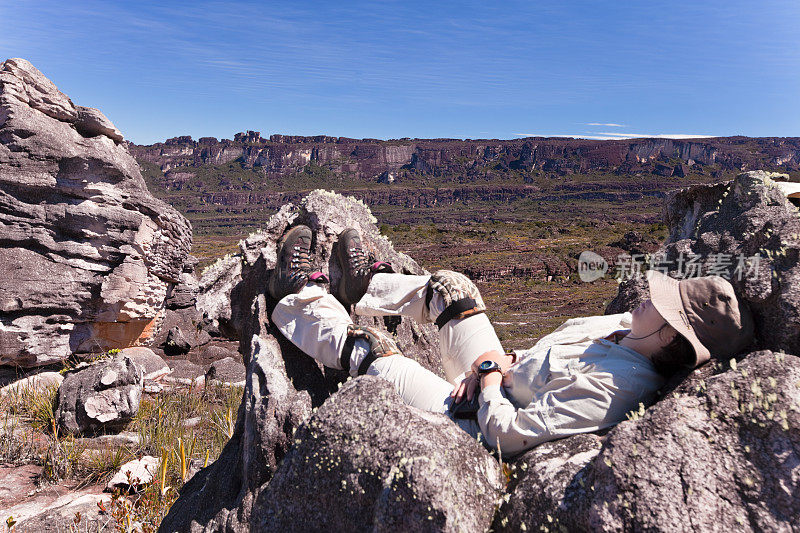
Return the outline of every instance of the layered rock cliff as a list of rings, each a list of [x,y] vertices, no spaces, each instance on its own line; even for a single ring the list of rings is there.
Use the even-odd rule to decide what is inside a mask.
[[[237,133],[234,140],[205,137],[196,141],[187,136],[169,139],[163,143],[145,146],[131,145],[130,150],[137,159],[155,164],[165,173],[177,168],[240,162],[244,168],[258,168],[266,176],[289,175],[312,163],[327,167],[331,172],[358,180],[393,182],[409,171],[435,176],[455,176],[475,182],[493,172],[496,177],[509,170],[573,173],[596,171],[627,173],[645,172],[666,176],[683,176],[691,168],[709,167],[708,172],[721,170],[738,171],[760,168],[791,171],[800,169],[800,138],[757,138],[735,137],[692,140],[646,139],[606,141],[554,138],[529,138],[514,140],[401,139],[385,141],[322,136],[308,137],[273,135],[264,140],[258,132]],[[172,172],[177,182],[181,179],[181,172]]]
[[[178,282],[192,244],[191,225],[175,209],[150,195],[136,163],[124,144],[122,135],[99,110],[77,106],[37,69],[24,59],[10,59],[0,64],[0,276],[0,363],[26,367],[54,363],[74,353],[103,351],[146,340],[155,332],[156,320],[171,287]]]

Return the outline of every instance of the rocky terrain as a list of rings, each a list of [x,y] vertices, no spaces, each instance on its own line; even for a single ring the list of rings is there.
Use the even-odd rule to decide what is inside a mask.
[[[656,222],[664,196],[673,188],[730,179],[743,170],[758,168],[789,173],[800,178],[800,138],[756,138],[738,137],[689,140],[649,139],[610,141],[546,138],[530,138],[514,140],[399,139],[387,140],[272,135],[267,139],[252,130],[229,139],[178,137],[149,146],[129,145],[153,193],[182,211],[194,223],[196,236],[240,235],[242,227],[257,229],[260,222],[286,203],[294,203],[315,188],[331,189],[364,200],[383,223],[390,225],[434,222],[439,225],[484,222],[518,222],[540,217],[543,205],[553,210],[551,220],[558,225],[574,216],[576,207],[604,221]],[[628,209],[608,208],[615,204]]]
[[[121,134],[99,110],[76,105],[25,59],[10,59],[0,64],[0,269],[0,409],[3,413],[0,447],[4,484],[0,505],[18,531],[64,530],[79,514],[99,528],[114,518],[108,496],[97,495],[105,485],[107,475],[125,459],[160,456],[162,448],[188,439],[181,456],[198,441],[213,461],[220,436],[230,433],[224,418],[231,420],[230,393],[240,401],[245,372],[238,349],[238,334],[220,331],[215,313],[197,305],[201,283],[193,268],[191,223],[175,209],[151,195]],[[186,419],[197,415],[201,402],[205,416],[185,425]],[[211,288],[202,292],[203,302],[213,299]],[[98,516],[98,502],[109,505],[106,513]],[[165,473],[166,481],[175,477],[175,466]]]
[[[264,531],[346,524],[354,530],[408,527],[401,517],[415,516],[414,529],[424,529],[428,519],[435,530],[458,530],[461,524],[485,530],[489,514],[495,530],[557,529],[574,530],[790,530],[800,514],[798,478],[800,439],[800,371],[797,285],[800,217],[768,174],[754,171],[725,184],[693,188],[672,196],[667,206],[671,236],[661,251],[667,254],[689,249],[705,253],[762,252],[765,258],[756,272],[735,284],[755,314],[759,334],[753,351],[728,362],[715,360],[688,375],[677,376],[662,392],[662,399],[648,409],[643,407],[605,435],[580,435],[545,444],[509,462],[506,481],[497,485],[497,473],[485,468],[487,453],[472,442],[458,443],[445,419],[401,405],[391,389],[381,388],[369,378],[358,378],[325,399],[327,375],[304,373],[305,381],[299,384],[290,370],[302,356],[269,325],[268,311],[273,304],[263,293],[247,291],[254,326],[241,340],[247,348],[248,381],[234,436],[216,463],[190,480],[160,528],[164,531]],[[353,201],[326,193],[311,193],[300,206],[287,206],[270,220],[266,230],[253,238],[240,254],[220,263],[218,268],[241,273],[240,287],[249,287],[248,278],[264,278],[275,263],[275,243],[288,224],[308,223],[315,233],[314,263],[337,281],[331,238],[346,224],[360,227],[370,250],[388,253],[368,211]],[[641,280],[625,282],[608,312],[634,308],[644,296]],[[397,331],[400,348],[418,358],[415,347],[426,338]],[[471,498],[457,497],[451,479],[468,479],[476,491]],[[451,443],[422,449],[405,441],[410,435],[426,434],[425,443]],[[496,513],[490,513],[491,501],[501,505]],[[374,323],[391,331],[398,325]],[[725,275],[736,279],[732,265]],[[364,510],[351,513],[348,504]]]
[[[27,61],[13,58],[0,64],[0,251],[6,276],[0,284],[0,413],[0,516],[14,531],[100,531],[116,527],[146,531],[236,531],[339,530],[481,531],[796,530],[800,515],[800,215],[774,181],[785,177],[761,171],[741,173],[732,180],[698,185],[649,199],[663,203],[663,245],[654,231],[631,232],[599,217],[558,226],[536,219],[513,227],[470,225],[463,228],[383,227],[361,200],[328,192],[291,193],[272,216],[260,219],[259,230],[237,240],[234,251],[197,273],[191,256],[192,228],[184,216],[150,195],[121,135],[99,111],[75,105]],[[720,254],[761,258],[741,277],[732,263],[720,267],[754,313],[758,335],[752,348],[730,360],[716,360],[670,380],[653,405],[642,406],[610,431],[570,437],[542,445],[514,458],[490,453],[444,417],[406,406],[387,383],[373,376],[348,379],[342,372],[322,367],[283,338],[269,320],[274,301],[263,290],[276,261],[277,241],[289,226],[303,223],[313,228],[313,266],[329,275],[334,290],[342,277],[335,258],[336,237],[345,227],[357,227],[369,251],[405,273],[420,274],[426,270],[386,237],[400,238],[407,250],[420,234],[445,253],[455,234],[490,262],[470,273],[490,292],[499,286],[507,305],[550,312],[556,290],[570,315],[595,307],[609,287],[616,296],[605,312],[629,311],[647,296],[647,285],[637,278],[621,283],[571,283],[573,247],[604,234],[599,252],[660,253],[672,265],[681,252],[699,254],[708,261]],[[442,376],[435,327],[405,319],[352,318],[389,332],[407,356]],[[358,153],[390,158],[401,169],[419,148],[452,142],[403,140],[383,155],[391,143],[352,141]],[[503,249],[519,243],[520,231],[530,236],[529,262],[523,267],[497,267]],[[691,148],[674,142],[702,168],[728,161],[718,153],[708,162],[718,139]],[[267,143],[251,132],[227,145],[309,144],[308,140],[276,138]],[[445,159],[440,153],[416,155],[426,177]],[[280,168],[269,152],[252,154],[252,167]],[[314,139],[331,150],[352,140]],[[536,206],[557,207],[560,200],[537,197]],[[541,297],[501,283],[505,276]],[[579,195],[586,183],[560,183]],[[532,279],[544,275],[554,280],[544,289]],[[618,208],[635,212],[639,196]],[[475,202],[492,212],[491,203],[476,196]],[[575,215],[575,205],[563,203],[563,213]],[[398,179],[416,180],[414,169]]]

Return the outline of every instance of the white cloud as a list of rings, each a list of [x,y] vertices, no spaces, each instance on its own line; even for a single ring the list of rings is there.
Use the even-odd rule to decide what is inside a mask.
[[[591,133],[573,134],[552,134],[530,133],[515,133],[514,135],[520,137],[547,137],[568,138],[598,140],[620,140],[640,138],[684,139],[694,139],[711,138],[715,137],[714,135],[694,134],[646,134],[599,132],[589,132]]]
[[[651,134],[629,133],[599,132],[593,132],[590,134],[595,135],[608,136],[612,138],[626,139],[637,138],[654,138],[677,139],[709,138],[715,136],[704,134]]]
[[[594,122],[590,123],[586,123],[586,125],[591,126],[596,126],[615,127],[627,127],[626,125],[614,123],[603,123]]]

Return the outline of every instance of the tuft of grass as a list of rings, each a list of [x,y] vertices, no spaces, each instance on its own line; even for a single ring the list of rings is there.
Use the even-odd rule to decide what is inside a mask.
[[[49,386],[25,386],[7,393],[0,404],[4,406],[4,410],[12,415],[17,416],[28,422],[39,431],[46,432],[52,430],[55,419],[55,402],[58,390],[58,386],[54,384]]]
[[[9,410],[3,409],[4,413],[0,428],[0,463],[4,463],[17,465],[33,463],[39,458],[36,442],[30,429],[21,424],[20,420],[17,417],[10,415]],[[2,402],[0,402],[0,409],[2,409]]]
[[[42,468],[42,480],[50,482],[56,482],[60,480],[72,477],[82,472],[81,463],[86,447],[70,435],[69,435],[60,440],[57,432],[54,427],[53,437],[49,442],[48,446],[41,458]]]
[[[135,458],[134,454],[127,448],[123,446],[118,447],[107,445],[103,449],[94,451],[94,453],[88,454],[81,464],[81,468],[85,477],[84,484],[106,482],[127,462]]]
[[[136,456],[151,455],[161,458],[155,481],[135,494],[128,496],[114,494],[110,512],[124,532],[128,525],[136,524],[144,532],[154,532],[178,496],[180,489],[193,473],[198,465],[208,466],[209,462],[216,460],[233,432],[235,417],[243,392],[242,388],[210,385],[200,391],[192,388],[165,391],[154,397],[146,396],[142,398],[139,412],[133,422],[133,429],[139,433],[140,443],[135,452]],[[192,427],[186,427],[185,420],[200,417],[200,423]]]
[[[161,457],[163,471],[159,471],[160,479],[157,485],[166,492],[168,487],[178,491],[192,474],[192,465],[205,465],[216,460],[233,433],[236,413],[242,398],[243,388],[209,385],[202,390],[188,389],[165,391],[154,397],[142,397],[139,412],[133,422],[134,430],[138,432],[140,444],[135,454]],[[192,427],[186,427],[185,420],[200,417],[200,422]]]

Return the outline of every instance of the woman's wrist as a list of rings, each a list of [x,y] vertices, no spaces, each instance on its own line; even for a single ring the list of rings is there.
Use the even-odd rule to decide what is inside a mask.
[[[494,371],[481,376],[480,383],[482,390],[495,385],[500,386],[502,383],[503,374],[499,371]]]
[[[496,362],[501,368],[503,372],[506,372],[515,361],[515,357],[509,354],[507,354],[494,350],[480,355],[472,364],[471,369],[473,372],[477,372],[477,367],[483,362],[488,360]]]

